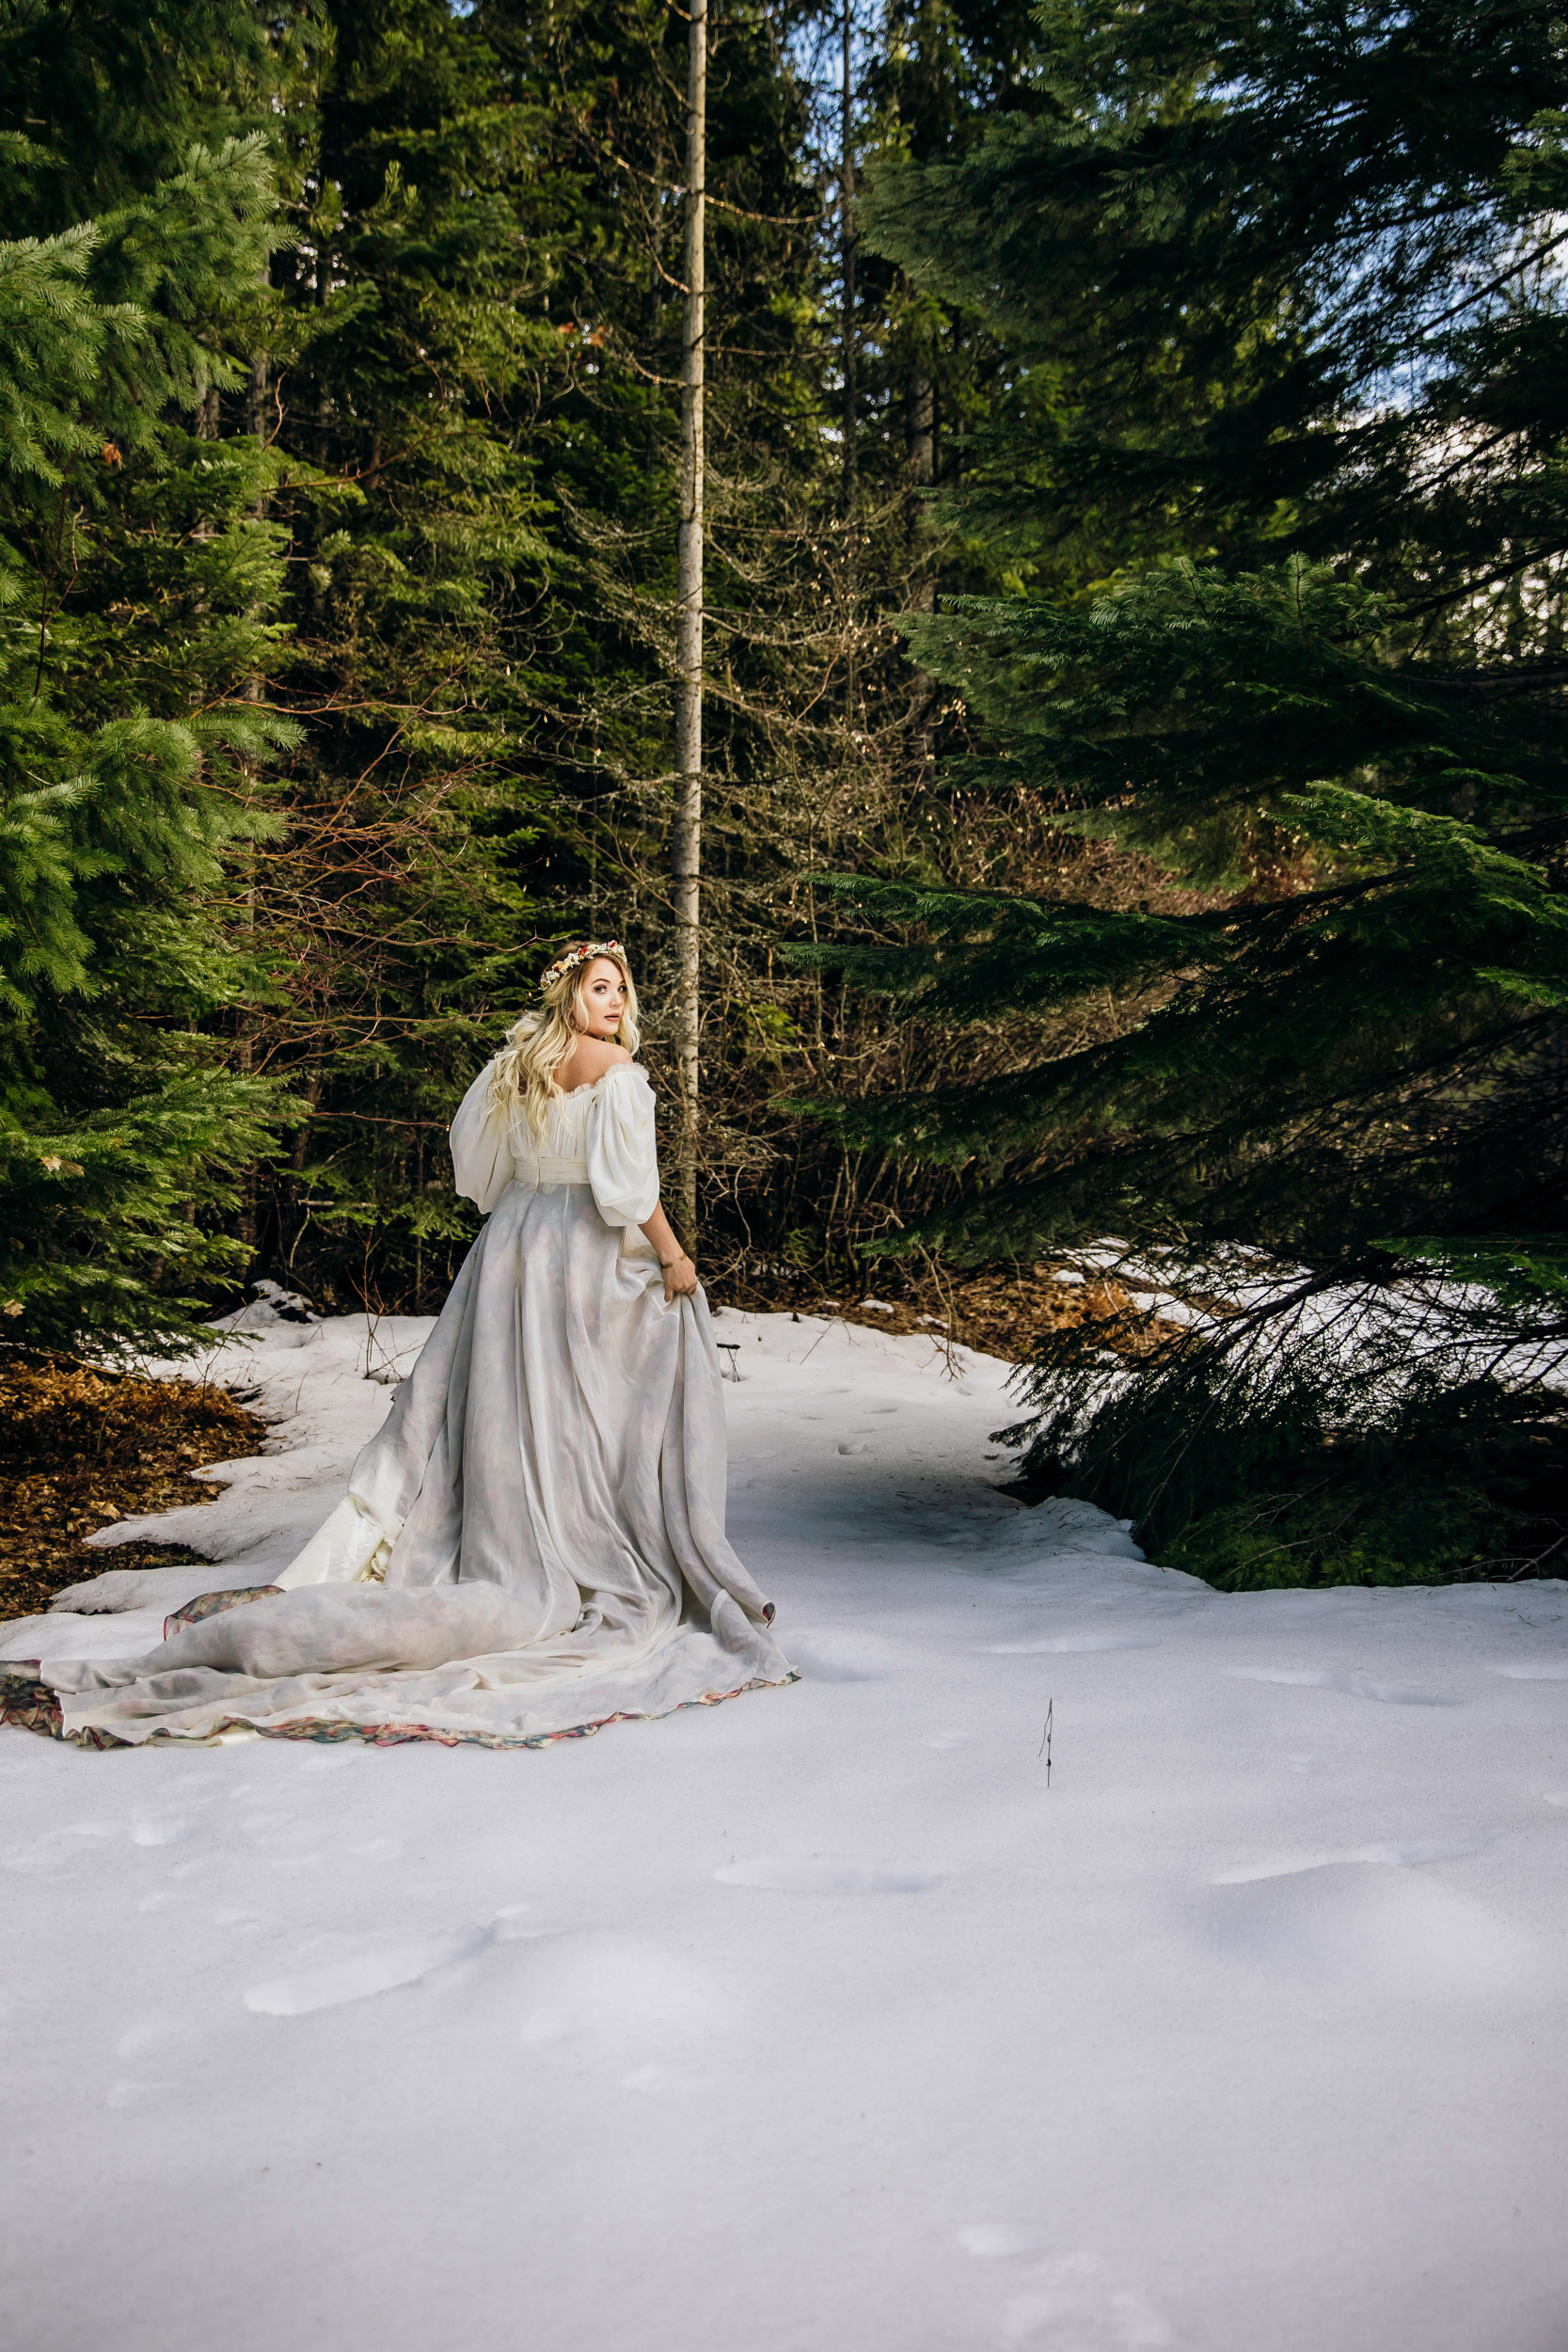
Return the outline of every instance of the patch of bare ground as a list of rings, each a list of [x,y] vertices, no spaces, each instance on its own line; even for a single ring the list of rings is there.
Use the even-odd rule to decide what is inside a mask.
[[[750,1309],[790,1309],[800,1313],[834,1317],[899,1335],[917,1333],[1015,1362],[1026,1359],[1048,1333],[1088,1326],[1101,1327],[1101,1344],[1118,1354],[1142,1356],[1178,1335],[1179,1327],[1143,1305],[1139,1296],[1113,1279],[1063,1279],[1077,1270],[1051,1263],[1000,1263],[958,1273],[884,1260],[870,1285],[859,1292],[830,1293],[811,1283],[793,1284],[785,1279],[726,1286],[734,1304]]]
[[[55,1593],[109,1567],[149,1566],[202,1558],[197,1547],[133,1544],[105,1550],[87,1548],[84,1537],[119,1519],[215,1499],[213,1490],[191,1474],[200,1468],[257,1453],[267,1433],[266,1424],[222,1388],[93,1370],[72,1362],[19,1355],[0,1358],[0,1619],[43,1610]]]

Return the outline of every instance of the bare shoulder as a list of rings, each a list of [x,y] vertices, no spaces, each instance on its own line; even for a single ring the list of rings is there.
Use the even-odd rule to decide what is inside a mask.
[[[567,1061],[556,1072],[556,1085],[566,1092],[577,1091],[594,1085],[615,1068],[630,1063],[631,1057],[626,1048],[610,1041],[580,1036]]]

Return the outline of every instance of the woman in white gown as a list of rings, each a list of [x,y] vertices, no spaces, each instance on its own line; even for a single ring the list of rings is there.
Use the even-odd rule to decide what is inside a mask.
[[[524,1018],[470,1089],[451,1129],[457,1188],[488,1214],[439,1318],[382,1429],[356,1459],[346,1497],[277,1583],[261,1592],[205,1597],[168,1623],[163,1645],[136,1659],[42,1663],[34,1723],[94,1745],[216,1738],[243,1731],[286,1736],[534,1745],[795,1678],[769,1632],[773,1613],[726,1540],[724,1408],[708,1311],[695,1273],[659,1209],[652,1088],[637,1061],[636,997],[622,949],[610,941],[574,947],[545,974],[542,1009]]]

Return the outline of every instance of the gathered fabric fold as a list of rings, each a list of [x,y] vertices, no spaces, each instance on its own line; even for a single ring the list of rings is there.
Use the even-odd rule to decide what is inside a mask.
[[[380,1430],[355,1461],[346,1495],[268,1593],[172,1629],[164,1644],[135,1659],[45,1662],[39,1677],[55,1694],[63,1734],[105,1742],[211,1738],[236,1727],[296,1737],[418,1737],[533,1745],[627,1715],[656,1715],[795,1678],[771,1632],[772,1610],[725,1536],[726,1447],[718,1355],[703,1295],[665,1302],[658,1259],[627,1227],[657,1173],[651,1089],[633,1064],[552,1108],[547,1153],[525,1155],[484,1097],[452,1145],[461,1188],[479,1194],[507,1173],[432,1333]]]

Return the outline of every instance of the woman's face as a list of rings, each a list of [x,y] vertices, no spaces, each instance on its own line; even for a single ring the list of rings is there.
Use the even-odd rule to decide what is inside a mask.
[[[597,957],[587,966],[578,992],[578,1018],[586,1034],[604,1039],[614,1039],[626,1007],[626,985],[619,967],[609,958]]]

